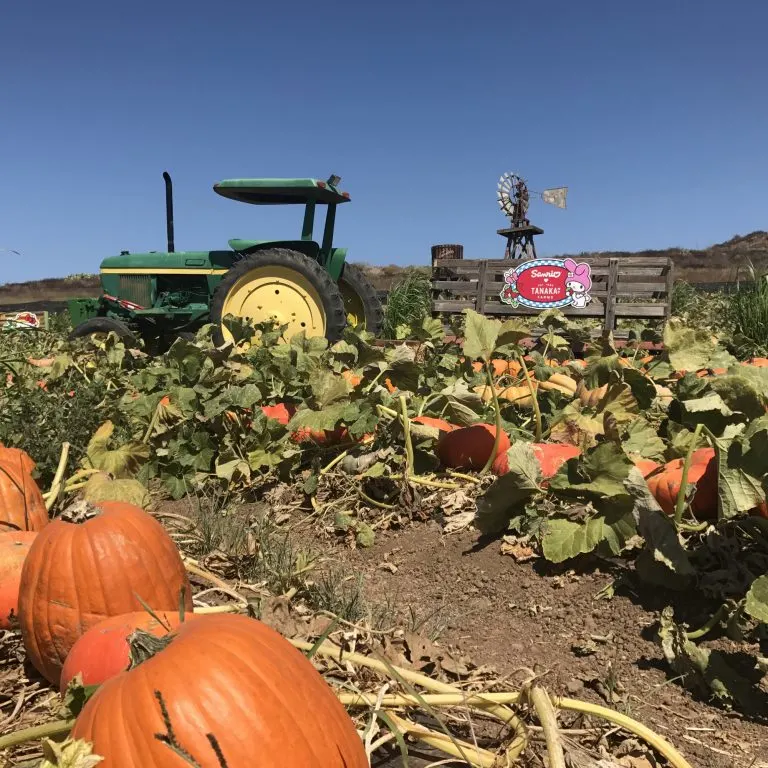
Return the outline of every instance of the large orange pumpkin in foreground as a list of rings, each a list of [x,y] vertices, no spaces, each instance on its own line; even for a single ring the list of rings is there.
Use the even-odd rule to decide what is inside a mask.
[[[61,692],[65,692],[71,680],[79,674],[85,686],[100,685],[107,680],[128,669],[130,661],[129,642],[130,635],[137,630],[142,630],[160,638],[177,629],[181,623],[201,617],[188,611],[182,617],[178,610],[152,612],[139,611],[107,618],[92,627],[77,640],[67,656],[62,671],[59,685]]]
[[[12,624],[11,619],[18,620],[18,603],[19,589],[22,567],[27,554],[38,533],[30,531],[9,531],[0,533],[0,629],[10,629]]]
[[[157,654],[106,682],[84,706],[70,736],[93,743],[93,752],[104,757],[103,768],[189,768],[189,763],[155,735],[168,733],[170,723],[177,746],[202,768],[217,768],[221,766],[259,768],[369,768],[362,742],[342,704],[308,659],[279,634],[259,621],[240,615],[209,615],[184,624]],[[155,691],[159,692],[168,716],[165,722]],[[223,760],[216,756],[209,735],[215,738]]]
[[[716,517],[718,502],[718,474],[714,451],[710,448],[702,448],[693,452],[686,482],[696,484],[696,491],[691,508],[695,516],[705,519]],[[658,473],[650,475],[647,479],[649,489],[665,513],[670,515],[674,514],[677,498],[681,488],[684,459],[678,458],[666,463]]]
[[[36,464],[27,453],[21,450],[0,445],[0,531],[15,530],[39,531],[48,524],[49,518],[41,492],[31,473]]]
[[[482,423],[456,429],[449,432],[441,432],[436,447],[436,454],[443,466],[456,469],[482,469],[493,452],[497,427]],[[502,431],[499,442],[498,448],[494,457],[495,462],[505,455],[510,446],[510,440],[506,433]],[[497,469],[494,464],[493,471]]]
[[[24,564],[19,592],[19,611],[23,641],[29,660],[52,684],[58,684],[63,663],[72,646],[83,633],[106,617],[142,610],[141,598],[151,610],[178,610],[181,590],[184,589],[186,609],[192,611],[191,587],[180,554],[173,541],[158,521],[139,507],[119,502],[103,501],[95,507],[88,504],[84,522],[53,521],[42,530],[31,547]]]

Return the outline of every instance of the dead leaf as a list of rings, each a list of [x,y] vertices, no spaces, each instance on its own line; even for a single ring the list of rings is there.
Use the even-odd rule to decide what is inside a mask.
[[[529,561],[537,558],[537,554],[527,543],[527,537],[520,539],[514,536],[504,536],[501,546],[500,551],[502,555],[508,555],[513,557],[517,563],[521,563]]]
[[[290,600],[283,596],[266,598],[261,605],[261,615],[260,620],[268,626],[288,638],[295,637],[299,632],[299,626],[292,614]]]
[[[452,534],[467,528],[472,524],[475,518],[476,514],[474,510],[468,510],[453,516],[446,522],[443,528],[444,533],[448,534]]]

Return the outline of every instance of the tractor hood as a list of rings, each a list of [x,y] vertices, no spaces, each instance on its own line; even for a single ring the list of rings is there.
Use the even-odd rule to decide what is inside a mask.
[[[350,201],[349,194],[341,191],[324,181],[313,179],[231,179],[218,182],[213,187],[214,191],[227,198],[246,203],[261,205],[300,204],[314,203],[325,204],[338,204]]]

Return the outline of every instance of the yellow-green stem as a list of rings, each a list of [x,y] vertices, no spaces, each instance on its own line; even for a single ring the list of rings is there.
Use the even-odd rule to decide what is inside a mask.
[[[407,476],[403,474],[394,474],[387,476],[393,480],[406,480],[410,482],[431,487],[453,490],[457,490],[463,487],[455,483],[442,482],[419,476],[413,475]]]
[[[524,358],[519,352],[515,352],[515,356],[521,366],[528,387],[531,395],[535,419],[535,442],[541,442],[542,438],[542,421],[541,412],[538,401],[536,392]]]
[[[675,515],[675,524],[678,525],[682,522],[682,517],[685,510],[685,506],[687,493],[688,476],[693,452],[696,448],[697,441],[703,428],[703,424],[698,424],[695,428],[691,445],[687,453],[682,470],[680,488],[676,502]]]
[[[348,455],[349,451],[345,450],[320,470],[320,475],[324,475],[328,473],[335,466],[340,462]]]
[[[405,478],[407,479],[413,474],[414,464],[414,456],[410,428],[410,420],[407,413],[407,405],[405,395],[400,395],[399,400],[401,412],[401,416],[404,433],[406,456]]]
[[[693,640],[700,639],[706,635],[723,619],[728,615],[729,609],[728,604],[723,604],[710,618],[702,627],[697,630],[685,633],[688,640]]]
[[[63,477],[66,467],[69,455],[70,444],[64,441],[62,448],[58,465],[49,493],[45,495],[45,506],[49,512],[57,499],[61,491]]]
[[[75,721],[74,719],[63,720],[55,721],[24,729],[8,734],[0,738],[0,751],[22,744],[47,738],[59,736],[63,736],[69,733],[73,726]]]
[[[493,400],[495,416],[495,437],[492,451],[480,473],[481,476],[488,472],[495,460],[500,446],[502,430],[502,424],[500,406],[491,369],[490,364],[486,359],[485,366],[487,378],[491,391]]]

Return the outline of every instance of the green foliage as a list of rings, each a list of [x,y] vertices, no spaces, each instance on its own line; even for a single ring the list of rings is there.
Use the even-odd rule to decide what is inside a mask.
[[[768,356],[768,274],[762,275],[756,274],[753,269],[750,281],[740,286],[739,291],[729,297],[728,310],[728,315],[734,330],[733,345],[741,355],[756,356]]]
[[[413,269],[409,269],[393,284],[388,294],[385,311],[384,332],[386,338],[397,339],[406,338],[409,334],[409,328],[420,326],[425,318],[431,317],[431,280],[429,274]]]

